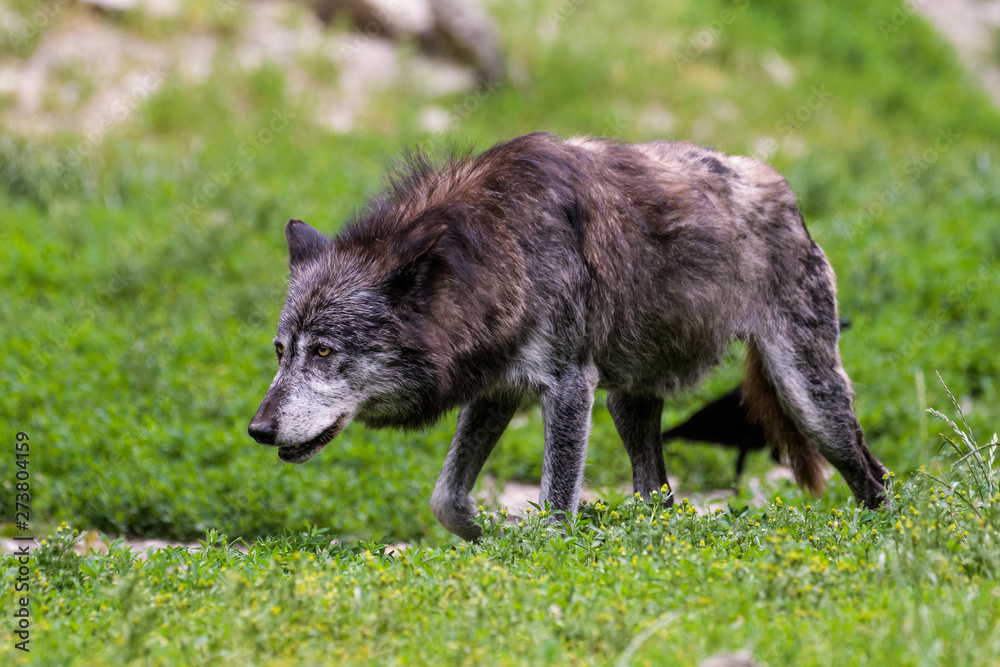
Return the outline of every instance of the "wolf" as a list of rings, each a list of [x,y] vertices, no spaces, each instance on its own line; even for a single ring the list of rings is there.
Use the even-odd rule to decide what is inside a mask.
[[[576,511],[582,486],[595,389],[606,389],[608,408],[632,465],[634,491],[645,497],[668,487],[661,438],[663,397],[696,383],[720,361],[731,339],[746,341],[746,375],[741,389],[747,412],[788,460],[800,485],[820,492],[824,457],[841,473],[858,502],[872,508],[882,503],[889,475],[870,451],[852,406],[855,393],[841,363],[834,273],[821,248],[810,238],[791,188],[773,168],[755,159],[729,155],[685,142],[624,143],[619,140],[534,133],[508,140],[483,152],[456,157],[439,166],[416,154],[389,181],[389,185],[332,239],[298,219],[285,224],[291,275],[274,342],[279,369],[248,429],[260,444],[276,446],[279,460],[300,464],[319,452],[353,420],[372,428],[416,429],[434,422],[458,405],[457,428],[429,504],[447,530],[469,541],[480,537],[470,493],[489,454],[522,402],[538,398],[543,409],[544,439],[540,497],[560,517]]]

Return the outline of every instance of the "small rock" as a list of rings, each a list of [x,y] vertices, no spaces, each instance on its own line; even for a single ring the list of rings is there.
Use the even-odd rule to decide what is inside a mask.
[[[410,65],[412,81],[415,87],[425,94],[436,97],[476,89],[476,80],[468,68],[446,60],[421,56],[417,56]]]
[[[421,110],[419,117],[419,123],[421,128],[425,131],[431,133],[442,133],[451,129],[452,122],[452,118],[448,111],[438,106],[430,106]]]
[[[435,31],[421,40],[422,45],[430,52],[449,56],[473,66],[486,87],[494,85],[504,77],[504,58],[499,46],[498,30],[491,18],[479,2],[472,0],[430,0],[435,20]]]
[[[412,0],[406,3],[395,0],[308,0],[319,18],[328,24],[341,16],[349,17],[359,34],[367,38],[414,38],[425,53],[449,58],[473,67],[486,87],[504,78],[504,59],[499,47],[498,31],[491,17],[476,0]]]
[[[792,85],[795,80],[795,72],[792,66],[775,51],[769,51],[762,59],[762,65],[766,73],[779,85],[786,88]]]
[[[760,667],[760,665],[754,661],[749,651],[744,650],[730,654],[720,654],[709,658],[702,662],[700,667]]]
[[[139,0],[79,0],[80,4],[93,7],[100,10],[110,12],[120,12],[129,11],[135,9],[141,4]]]
[[[639,117],[638,122],[640,128],[644,133],[669,136],[675,126],[675,119],[673,115],[661,105],[654,102],[644,108]]]
[[[357,30],[367,35],[398,38],[404,36],[412,37],[431,32],[434,27],[434,15],[427,0],[310,0],[318,17],[328,24],[341,16],[349,17]]]

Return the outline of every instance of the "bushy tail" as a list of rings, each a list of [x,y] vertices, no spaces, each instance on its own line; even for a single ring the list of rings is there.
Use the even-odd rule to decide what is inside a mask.
[[[746,374],[743,385],[742,400],[751,421],[761,426],[770,445],[777,449],[782,461],[790,466],[798,484],[815,494],[821,493],[824,486],[824,459],[820,453],[806,438],[782,406],[774,383],[769,379],[762,355],[752,341],[747,343]]]

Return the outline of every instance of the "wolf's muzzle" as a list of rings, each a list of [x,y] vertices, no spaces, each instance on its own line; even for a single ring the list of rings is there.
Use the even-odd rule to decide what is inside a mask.
[[[287,463],[303,463],[321,450],[344,429],[351,419],[348,415],[341,415],[334,423],[310,441],[295,445],[280,445],[278,451],[278,459]]]

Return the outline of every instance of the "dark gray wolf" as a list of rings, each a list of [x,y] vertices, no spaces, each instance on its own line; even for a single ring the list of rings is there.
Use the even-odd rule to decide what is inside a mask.
[[[594,391],[605,387],[608,406],[632,464],[635,491],[645,496],[667,484],[660,434],[663,396],[695,382],[719,362],[731,338],[747,341],[747,372],[742,391],[748,411],[790,463],[800,484],[819,491],[823,456],[841,472],[858,501],[872,507],[882,502],[886,469],[870,452],[852,407],[853,389],[841,365],[833,270],[807,231],[790,186],[769,166],[753,159],[729,156],[687,143],[657,142],[633,145],[610,140],[531,134],[437,168],[419,157],[332,240],[297,219],[287,223],[291,281],[275,339],[279,370],[248,430],[257,442],[277,447],[280,460],[300,464],[320,450],[354,419],[370,427],[419,428],[460,405],[456,434],[431,499],[431,510],[447,529],[468,540],[479,536],[469,495],[483,464],[522,401],[536,395],[542,402],[545,429],[541,495],[558,513],[576,511],[583,476]]]

